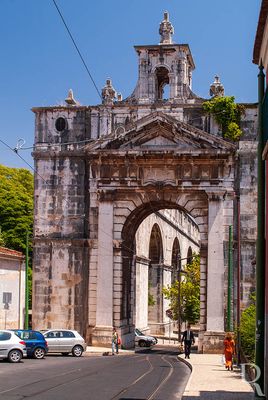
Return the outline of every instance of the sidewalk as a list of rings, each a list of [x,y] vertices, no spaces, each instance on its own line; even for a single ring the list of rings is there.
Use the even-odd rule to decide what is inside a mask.
[[[91,355],[108,356],[112,355],[111,347],[99,347],[87,346],[86,350],[85,355],[89,356]],[[119,349],[119,355],[126,355],[135,354],[135,351],[133,350],[127,350]]]
[[[192,373],[186,387],[182,400],[232,400],[250,400],[254,399],[254,394],[250,385],[245,381],[241,377],[239,369],[234,367],[234,371],[227,371],[221,363],[221,354],[191,354],[191,359],[186,361],[188,365],[189,363],[192,369]],[[179,358],[185,362],[184,358],[181,354]]]

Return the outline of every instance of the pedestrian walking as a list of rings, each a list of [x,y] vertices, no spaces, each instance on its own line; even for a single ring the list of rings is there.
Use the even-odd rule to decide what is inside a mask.
[[[189,323],[187,326],[187,328],[183,333],[181,341],[181,344],[184,343],[184,346],[185,358],[190,358],[191,348],[192,344],[196,343],[195,342],[193,331],[192,332],[191,327]]]
[[[117,332],[115,327],[114,329],[113,327],[112,342],[112,355],[114,355],[116,351],[116,354],[118,354],[118,341],[119,337]]]
[[[232,334],[233,333],[227,332],[224,341],[224,350],[225,364],[225,368],[229,370],[233,370],[233,356],[235,353],[235,343]]]

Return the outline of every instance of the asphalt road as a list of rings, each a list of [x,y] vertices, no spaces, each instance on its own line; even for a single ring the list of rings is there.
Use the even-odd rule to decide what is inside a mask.
[[[151,350],[144,350],[132,355],[106,356],[85,356],[78,358],[49,355],[44,360],[24,359],[20,364],[11,364],[5,361],[0,360],[0,400],[85,400],[128,400],[132,399],[141,400],[178,400],[182,394],[190,374],[190,369],[176,358],[177,353],[175,348],[156,346]]]

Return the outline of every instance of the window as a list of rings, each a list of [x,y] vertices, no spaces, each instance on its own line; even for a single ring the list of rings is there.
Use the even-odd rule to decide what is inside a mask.
[[[2,341],[9,340],[11,337],[11,333],[5,332],[0,332],[0,341]]]
[[[74,332],[67,331],[64,331],[62,332],[61,332],[64,338],[72,338],[76,336],[72,333]]]
[[[67,123],[65,119],[66,118],[60,117],[56,119],[55,126],[57,131],[60,132],[64,131],[67,127]]]

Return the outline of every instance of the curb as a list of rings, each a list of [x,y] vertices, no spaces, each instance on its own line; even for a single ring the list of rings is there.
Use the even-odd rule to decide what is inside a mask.
[[[188,366],[191,371],[192,374],[193,368],[193,367],[191,363],[185,360],[185,359],[178,355],[177,357],[179,361],[183,362],[184,364]]]

